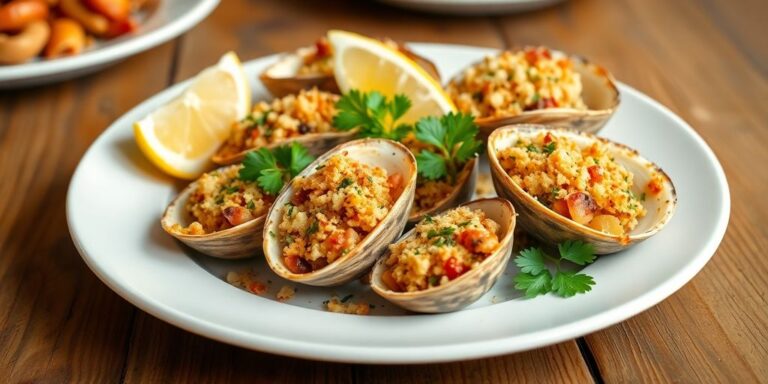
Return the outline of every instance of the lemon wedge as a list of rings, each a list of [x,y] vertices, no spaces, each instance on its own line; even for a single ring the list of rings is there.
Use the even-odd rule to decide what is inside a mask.
[[[355,89],[366,92],[377,90],[387,97],[391,97],[398,93],[407,95],[414,105],[402,119],[406,123],[414,123],[421,117],[433,115],[439,116],[457,109],[439,83],[410,58],[376,40],[354,33],[332,29],[328,34],[328,38],[334,52],[333,61],[336,82],[343,93]]]
[[[207,68],[194,77],[191,83],[184,93],[172,101],[160,107],[144,118],[134,124],[135,139],[142,152],[159,168],[169,175],[184,179],[195,179],[210,167],[210,158],[227,138],[233,123],[245,117],[251,106],[251,92],[249,83],[237,55],[232,51],[223,56],[215,66]]]

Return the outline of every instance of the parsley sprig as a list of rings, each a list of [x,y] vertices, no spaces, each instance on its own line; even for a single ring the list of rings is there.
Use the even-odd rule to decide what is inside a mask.
[[[514,260],[520,271],[514,279],[515,283],[515,288],[525,292],[526,297],[531,298],[551,292],[565,298],[590,291],[595,282],[593,278],[587,274],[561,270],[561,261],[566,260],[581,266],[589,264],[595,260],[594,247],[590,244],[579,241],[567,241],[558,245],[560,258],[555,258],[545,253],[542,249],[534,247],[523,250]],[[553,277],[548,266],[547,261],[554,265],[555,272]]]
[[[351,90],[340,98],[336,105],[338,112],[334,117],[333,123],[336,128],[346,131],[358,128],[360,137],[377,137],[398,140],[402,139],[414,128],[410,125],[398,122],[411,106],[411,102],[405,95],[399,94],[388,100],[380,93],[376,91],[365,93],[355,90]]]
[[[426,149],[419,152],[416,157],[417,161],[417,168],[420,175],[431,180],[438,180],[447,176],[450,182],[454,182],[461,165],[477,154],[481,146],[481,142],[475,138],[478,130],[471,115],[452,112],[439,118],[433,117],[421,118],[416,125],[416,138],[435,147],[436,151]]]
[[[315,159],[303,145],[293,141],[290,145],[279,146],[271,150],[264,148],[249,152],[245,156],[242,167],[239,172],[239,179],[246,181],[256,181],[261,189],[268,194],[276,196],[283,187],[285,183],[297,175]]]
[[[441,117],[426,117],[419,120],[415,125],[415,138],[431,147],[422,150],[416,155],[418,174],[428,180],[448,179],[452,184],[463,164],[479,152],[482,143],[476,139],[478,129],[471,115],[452,112]],[[401,140],[414,130],[412,125],[397,122],[407,113],[412,104],[406,95],[397,94],[389,101],[381,93],[374,91],[366,93],[356,90],[352,90],[340,98],[336,105],[338,112],[334,119],[334,126],[342,130],[360,129],[358,135],[362,137],[377,137],[395,140]]]

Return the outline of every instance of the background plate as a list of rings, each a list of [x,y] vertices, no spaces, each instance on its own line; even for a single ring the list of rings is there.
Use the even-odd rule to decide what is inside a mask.
[[[39,60],[17,65],[0,65],[0,89],[6,89],[38,85],[67,79],[93,72],[127,57],[159,45],[183,33],[204,19],[218,4],[220,0],[161,0],[140,15],[140,25],[137,32],[110,40],[99,41],[80,55],[52,60]]]
[[[578,337],[616,323],[649,308],[679,289],[705,265],[716,249],[726,229],[730,206],[729,193],[723,170],[709,147],[686,123],[658,103],[621,83],[622,105],[601,134],[631,146],[662,167],[674,181],[680,201],[674,218],[660,234],[628,251],[602,257],[585,269],[598,283],[590,293],[565,300],[551,295],[526,301],[513,292],[511,278],[516,271],[513,262],[490,293],[462,312],[438,315],[411,315],[378,300],[359,282],[336,288],[314,288],[299,286],[296,297],[287,303],[274,301],[275,292],[288,283],[271,274],[261,257],[239,262],[225,262],[201,255],[184,247],[162,231],[158,222],[164,209],[184,184],[164,176],[142,157],[133,140],[131,124],[180,93],[187,83],[181,83],[147,100],[119,119],[100,136],[84,156],[72,179],[67,200],[67,216],[72,237],[85,262],[109,287],[144,311],[184,329],[231,344],[280,354],[324,360],[375,363],[416,363],[478,358],[534,348]],[[416,51],[433,60],[446,79],[494,49],[430,44],[411,44]],[[260,280],[271,283],[265,296],[256,296],[229,285],[221,279],[227,271],[255,267]],[[355,293],[353,301],[363,299],[377,306],[368,317],[323,312],[321,303],[333,295],[342,296]],[[265,90],[256,79],[259,72],[277,58],[271,55],[245,64],[256,98],[268,98]]]

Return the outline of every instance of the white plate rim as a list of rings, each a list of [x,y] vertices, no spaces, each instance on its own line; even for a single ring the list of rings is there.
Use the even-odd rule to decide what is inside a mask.
[[[215,9],[220,0],[199,0],[179,18],[166,23],[150,33],[139,34],[122,42],[85,52],[76,56],[46,61],[33,62],[8,66],[0,66],[0,86],[6,82],[23,85],[24,80],[33,80],[37,78],[63,74],[111,63],[159,45],[176,37],[200,22]]]
[[[241,347],[288,356],[338,362],[401,364],[444,362],[494,356],[528,350],[569,340],[597,331],[625,320],[657,304],[677,291],[695,276],[715,253],[726,231],[730,214],[730,192],[725,174],[720,163],[712,150],[696,132],[681,118],[645,94],[619,82],[620,92],[632,95],[651,105],[680,126],[696,143],[714,167],[716,180],[722,188],[722,208],[719,213],[715,230],[698,255],[665,282],[618,306],[574,322],[534,332],[489,340],[448,345],[386,348],[379,347],[327,345],[322,343],[288,340],[246,332],[221,326],[162,305],[151,298],[142,296],[137,290],[115,283],[95,260],[94,256],[87,253],[73,229],[72,194],[72,181],[68,191],[66,212],[69,231],[76,248],[92,271],[111,289],[143,311],[178,327],[200,335]],[[184,81],[154,95],[132,109],[137,109],[169,93],[179,92],[188,81]],[[493,49],[474,46],[443,44],[413,43],[414,48],[427,47],[463,48],[468,50]],[[122,124],[129,111],[114,123],[97,138],[83,157],[102,139],[107,131]],[[79,164],[71,180],[76,179],[80,170]],[[257,59],[273,59],[276,54]]]

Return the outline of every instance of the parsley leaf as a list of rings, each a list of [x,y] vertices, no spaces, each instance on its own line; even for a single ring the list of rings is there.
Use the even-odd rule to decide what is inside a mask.
[[[283,171],[277,168],[271,168],[262,170],[260,175],[257,179],[259,186],[266,192],[272,195],[276,195],[282,188],[284,184],[283,177]]]
[[[395,95],[391,101],[377,91],[373,91],[366,93],[353,89],[341,97],[336,104],[337,113],[334,117],[333,123],[336,128],[346,131],[359,128],[358,137],[377,137],[395,140],[399,140],[406,136],[413,128],[407,124],[398,124],[398,120],[411,108],[411,101],[404,95]]]
[[[552,281],[552,291],[557,293],[560,297],[570,297],[575,295],[575,294],[588,292],[595,283],[591,276],[584,274],[566,271],[559,271],[557,273]]]
[[[541,294],[552,292],[561,297],[565,298],[590,291],[595,284],[594,279],[587,274],[561,270],[561,261],[566,260],[579,265],[584,265],[594,262],[595,258],[593,245],[580,241],[566,241],[558,245],[559,260],[548,255],[542,250],[534,247],[523,250],[515,259],[515,264],[521,269],[514,279],[516,289],[524,291],[527,298],[531,298]],[[555,266],[554,277],[547,266],[547,261],[551,261]]]
[[[543,273],[536,275],[528,273],[520,273],[514,278],[515,284],[515,289],[524,290],[527,298],[532,298],[550,292],[551,288],[551,275],[548,273]]]
[[[299,173],[314,160],[314,157],[308,153],[307,149],[297,142],[293,142],[289,145],[285,145],[274,148],[271,152],[268,148],[261,148],[254,151],[248,152],[243,160],[243,166],[239,171],[239,178],[244,181],[256,181],[259,187],[268,194],[275,195],[282,189],[285,183]]]
[[[436,180],[444,177],[447,173],[445,158],[430,151],[426,150],[423,150],[416,155],[417,165],[417,169],[421,176],[429,180]]]
[[[481,142],[475,139],[478,129],[471,115],[452,112],[439,118],[430,116],[420,119],[416,125],[416,137],[419,141],[435,146],[436,152],[427,149],[420,151],[417,157],[417,168],[420,175],[425,178],[432,180],[442,179],[447,177],[449,181],[453,182],[462,165],[480,151]],[[437,160],[442,157],[442,161]]]
[[[541,272],[547,270],[544,252],[538,248],[529,248],[521,251],[519,256],[515,259],[515,263],[523,273],[528,273],[533,275],[537,275]]]
[[[579,241],[574,241],[570,240],[558,245],[558,249],[560,254],[563,259],[570,261],[581,266],[592,263],[595,260],[594,249],[593,245]]]

